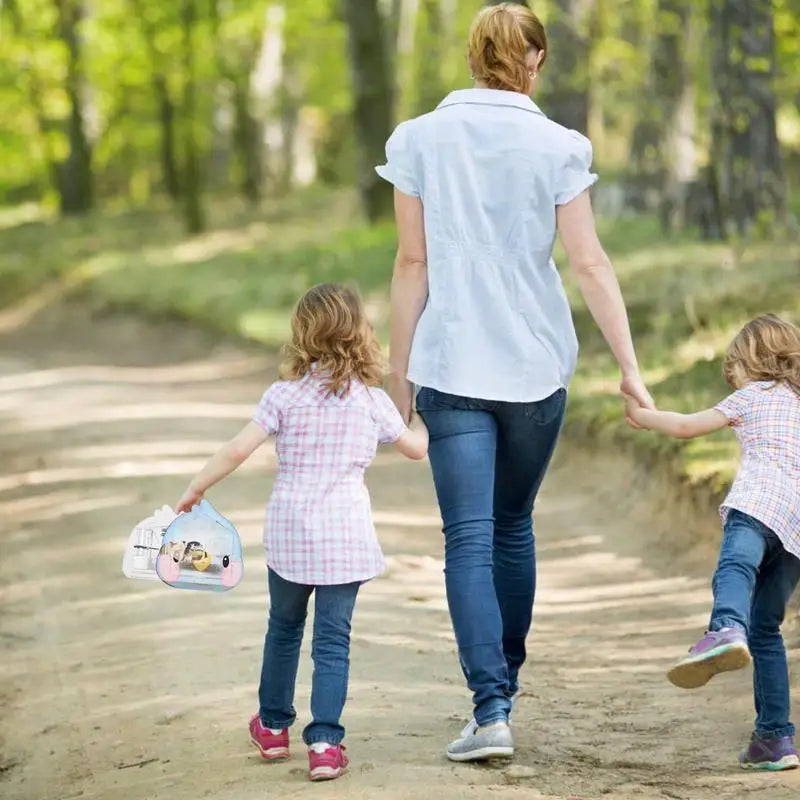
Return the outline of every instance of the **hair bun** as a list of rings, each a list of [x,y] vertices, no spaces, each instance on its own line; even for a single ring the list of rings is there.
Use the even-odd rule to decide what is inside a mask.
[[[490,88],[527,93],[531,85],[527,60],[528,54],[532,49],[541,53],[539,65],[543,64],[546,56],[547,46],[545,31],[538,17],[526,6],[513,3],[502,3],[484,9],[477,14],[470,31],[468,46],[469,59],[473,74]]]

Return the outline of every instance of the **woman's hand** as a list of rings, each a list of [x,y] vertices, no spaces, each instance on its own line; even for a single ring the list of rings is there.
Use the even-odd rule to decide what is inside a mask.
[[[204,493],[190,486],[179,500],[174,509],[176,513],[188,512],[203,499]]]
[[[655,404],[641,377],[638,373],[631,373],[623,376],[620,385],[620,389],[621,393],[636,400],[641,407],[651,409],[655,409]]]
[[[413,408],[413,384],[402,375],[392,374],[388,380],[388,393],[401,415],[406,425],[410,425]]]

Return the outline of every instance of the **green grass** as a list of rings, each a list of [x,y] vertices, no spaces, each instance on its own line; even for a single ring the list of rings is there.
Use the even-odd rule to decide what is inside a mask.
[[[361,288],[379,332],[386,333],[388,289],[395,243],[392,224],[370,228],[360,223],[356,195],[313,190],[268,205],[256,214],[233,201],[219,202],[211,209],[212,231],[188,240],[169,207],[61,221],[38,218],[35,208],[0,212],[0,306],[10,306],[54,285],[83,294],[96,309],[131,309],[155,317],[179,317],[272,346],[284,341],[292,304],[307,286],[325,280],[355,281]],[[712,405],[728,391],[720,376],[721,355],[734,332],[751,316],[769,310],[800,319],[800,245],[796,242],[762,242],[736,246],[701,243],[686,234],[665,241],[654,219],[641,218],[601,223],[601,235],[621,278],[644,375],[659,404],[675,410],[695,410]],[[726,432],[687,444],[628,430],[621,421],[614,363],[568,277],[582,351],[580,366],[572,389],[567,431],[586,440],[633,449],[642,459],[669,459],[688,480],[707,483],[718,489],[730,476],[736,456],[734,439]]]

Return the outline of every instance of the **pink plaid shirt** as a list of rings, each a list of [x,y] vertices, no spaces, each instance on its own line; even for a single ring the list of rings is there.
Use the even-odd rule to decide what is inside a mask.
[[[741,446],[743,462],[721,510],[724,520],[729,509],[737,509],[755,518],[774,531],[787,551],[800,558],[800,397],[787,385],[768,382],[753,382],[735,392],[715,407],[729,419]]]
[[[283,381],[273,384],[262,397],[252,419],[269,434],[277,434],[278,473],[267,511],[264,536],[268,565],[285,580],[306,585],[334,585],[368,580],[380,574],[385,565],[372,520],[369,494],[364,482],[365,470],[375,456],[378,444],[395,442],[406,429],[401,416],[385,392],[354,382],[348,394],[342,397],[327,395],[321,377],[311,372],[298,381]]]

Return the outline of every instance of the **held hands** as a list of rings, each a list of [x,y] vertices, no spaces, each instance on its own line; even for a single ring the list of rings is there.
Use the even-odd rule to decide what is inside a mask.
[[[623,394],[623,398],[625,402],[625,413],[628,424],[635,428],[640,429],[646,428],[644,422],[642,412],[645,410],[639,404],[636,399],[629,395]]]
[[[408,426],[411,422],[413,409],[413,384],[403,376],[393,372],[388,378],[387,387],[389,396],[394,403],[400,413],[403,420]]]
[[[640,375],[636,373],[624,375],[620,384],[620,392],[625,401],[625,408],[626,420],[630,426],[639,429],[644,427],[641,420],[641,410],[646,409],[655,410],[655,404]]]

